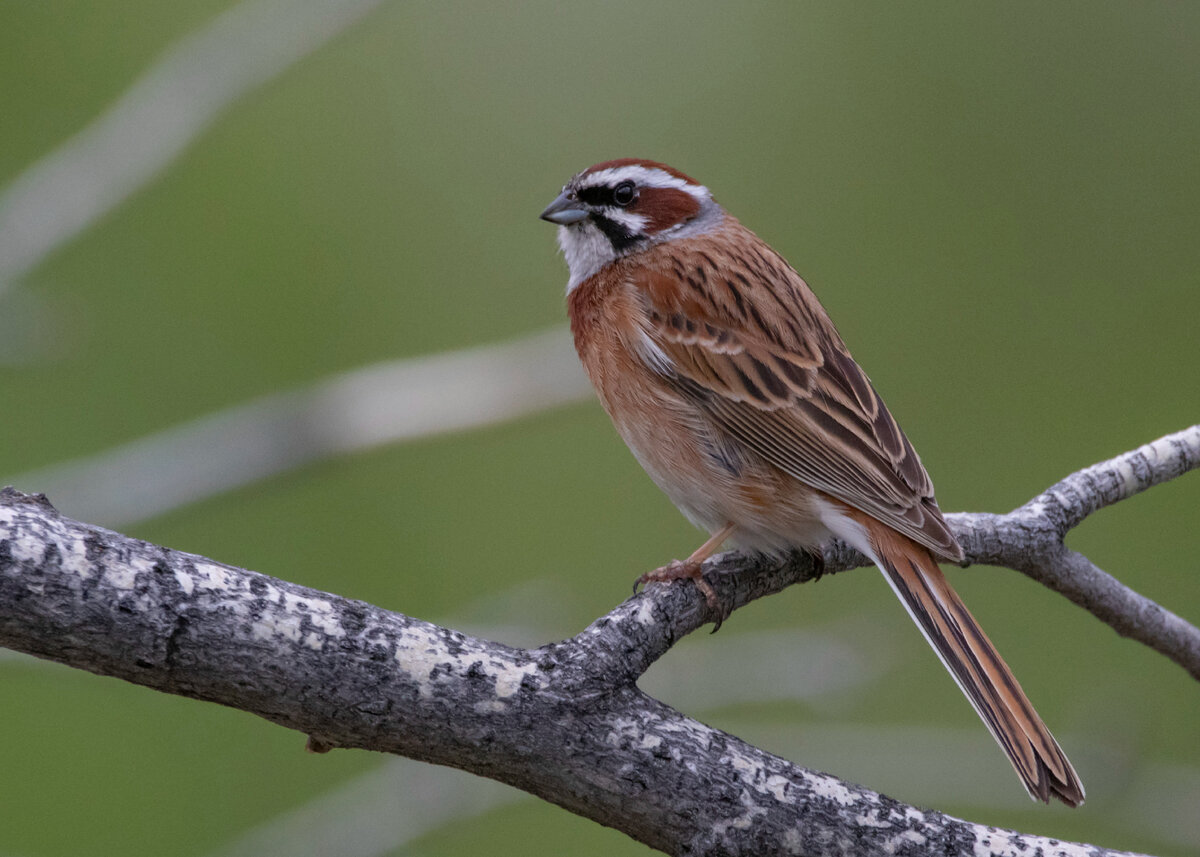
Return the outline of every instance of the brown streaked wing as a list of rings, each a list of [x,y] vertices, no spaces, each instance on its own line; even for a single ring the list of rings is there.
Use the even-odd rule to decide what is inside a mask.
[[[755,272],[723,257],[724,267],[705,254],[700,254],[708,283],[725,283],[725,289],[682,289],[666,275],[635,267],[629,274],[646,302],[649,334],[675,367],[673,383],[727,432],[782,471],[859,509],[949,559],[960,560],[963,554],[934,501],[932,484],[917,455],[862,370],[854,362],[815,296],[789,267],[787,283],[768,284]],[[736,283],[721,275],[735,270]]]

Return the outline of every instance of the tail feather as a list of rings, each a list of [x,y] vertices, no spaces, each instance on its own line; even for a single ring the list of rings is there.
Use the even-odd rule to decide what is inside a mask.
[[[1052,796],[1073,807],[1084,803],[1084,789],[1072,765],[1023,692],[1007,665],[941,572],[929,550],[873,520],[861,519],[875,553],[874,560],[1006,755],[1031,796],[1047,803]]]

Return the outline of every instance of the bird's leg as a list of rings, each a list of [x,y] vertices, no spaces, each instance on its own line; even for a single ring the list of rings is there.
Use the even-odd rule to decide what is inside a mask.
[[[655,582],[668,582],[680,579],[691,579],[704,596],[709,607],[715,609],[720,607],[715,591],[709,583],[703,579],[701,569],[703,562],[715,554],[725,540],[729,538],[735,528],[735,524],[729,523],[713,535],[685,560],[674,560],[668,564],[642,575],[635,581],[634,590],[644,584]]]

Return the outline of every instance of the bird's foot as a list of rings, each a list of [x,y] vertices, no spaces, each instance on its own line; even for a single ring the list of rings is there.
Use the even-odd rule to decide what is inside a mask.
[[[634,584],[634,591],[644,585],[651,583],[670,582],[682,579],[692,580],[705,598],[709,606],[715,609],[718,605],[718,599],[714,589],[702,576],[702,563],[694,560],[674,560],[666,565],[644,574],[637,578]]]
[[[704,596],[708,607],[717,614],[713,634],[718,630],[731,611],[721,603],[714,588],[704,579],[702,571],[702,561],[689,559],[687,560],[674,560],[666,565],[644,574],[635,580],[634,591],[644,585],[651,583],[667,583],[682,579],[691,580]]]

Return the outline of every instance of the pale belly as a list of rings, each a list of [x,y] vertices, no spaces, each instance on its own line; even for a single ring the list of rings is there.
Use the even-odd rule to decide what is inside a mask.
[[[665,399],[659,391],[653,398],[653,407],[631,406],[628,388],[613,401],[601,396],[616,428],[647,474],[691,522],[712,534],[731,523],[736,526],[730,541],[741,547],[771,554],[785,554],[796,549],[812,549],[826,542],[832,534],[821,521],[821,500],[810,488],[766,462],[709,423],[705,417],[683,401]]]

